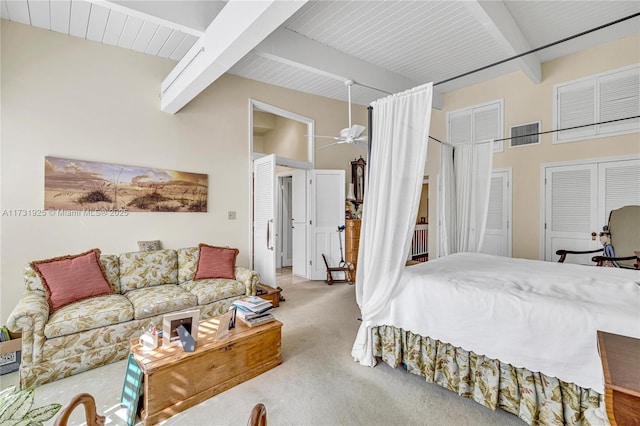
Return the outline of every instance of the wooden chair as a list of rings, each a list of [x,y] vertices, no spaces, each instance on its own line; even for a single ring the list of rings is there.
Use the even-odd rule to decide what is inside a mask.
[[[66,406],[65,405],[58,414],[54,423],[54,426],[66,426],[70,416],[73,411],[78,405],[83,404],[85,411],[85,415],[87,426],[103,426],[105,423],[105,417],[97,414],[95,399],[88,393],[77,394]]]
[[[267,414],[265,405],[261,403],[257,403],[253,408],[249,418],[247,426],[267,426]]]
[[[636,253],[640,248],[640,205],[630,205],[611,211],[609,218],[608,227],[610,235],[611,245],[615,252],[615,257],[611,257],[600,255],[592,257],[592,261],[596,263],[596,266],[602,266],[607,262],[612,262],[622,268],[638,269],[638,265],[640,265],[640,259]],[[599,253],[605,250],[601,248],[596,250],[582,251],[560,250],[555,253],[560,256],[558,262],[564,262],[568,254],[582,254]]]
[[[327,273],[327,277],[325,281],[328,285],[332,285],[334,283],[346,283],[353,284],[351,277],[350,269],[349,264],[345,264],[345,266],[334,267],[330,267],[327,260],[325,255],[323,253],[322,256],[325,264]],[[344,273],[344,279],[333,279],[333,273]]]

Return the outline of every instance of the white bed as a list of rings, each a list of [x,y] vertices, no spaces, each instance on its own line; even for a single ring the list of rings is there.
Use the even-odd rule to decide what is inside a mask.
[[[640,271],[605,268],[508,258],[472,253],[459,253],[406,268],[403,274],[401,289],[389,302],[386,319],[377,325],[388,325],[433,338],[481,355],[565,381],[602,394],[604,390],[602,370],[598,353],[596,329],[640,338]]]

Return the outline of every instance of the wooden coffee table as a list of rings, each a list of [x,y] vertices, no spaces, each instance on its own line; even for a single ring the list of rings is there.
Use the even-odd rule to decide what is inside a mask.
[[[277,321],[250,328],[238,321],[227,337],[219,341],[214,340],[218,324],[218,317],[200,322],[195,352],[184,352],[180,344],[167,348],[161,346],[154,350],[145,350],[136,339],[130,341],[131,352],[144,374],[141,418],[145,426],[158,423],[211,397],[277,366],[282,363],[281,348],[281,323]]]

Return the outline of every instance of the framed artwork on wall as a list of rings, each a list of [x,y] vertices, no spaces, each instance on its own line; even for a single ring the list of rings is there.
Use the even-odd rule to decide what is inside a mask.
[[[141,211],[148,212],[207,212],[208,196],[208,174],[203,174],[180,171],[61,158],[46,156],[45,161],[44,209],[49,210],[59,210],[105,212],[109,215],[125,215],[129,212]]]

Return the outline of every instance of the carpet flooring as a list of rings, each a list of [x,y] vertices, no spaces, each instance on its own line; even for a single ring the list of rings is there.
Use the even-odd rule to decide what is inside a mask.
[[[375,368],[364,367],[353,361],[350,352],[359,324],[359,310],[356,303],[354,287],[346,284],[327,285],[321,281],[304,281],[281,272],[277,280],[285,300],[273,313],[283,323],[282,336],[283,364],[257,377],[228,390],[163,422],[167,425],[245,425],[253,406],[260,401],[266,405],[268,425],[525,425],[517,416],[499,410],[493,411],[436,385],[427,383],[423,378],[380,363]],[[38,387],[35,392],[35,407],[57,401],[64,405],[77,393],[88,392],[96,398],[99,413],[107,417],[106,426],[126,425],[119,403],[126,364],[125,360]],[[77,425],[84,423],[83,408],[76,408],[68,424]],[[17,372],[1,377],[1,388],[18,382]]]

